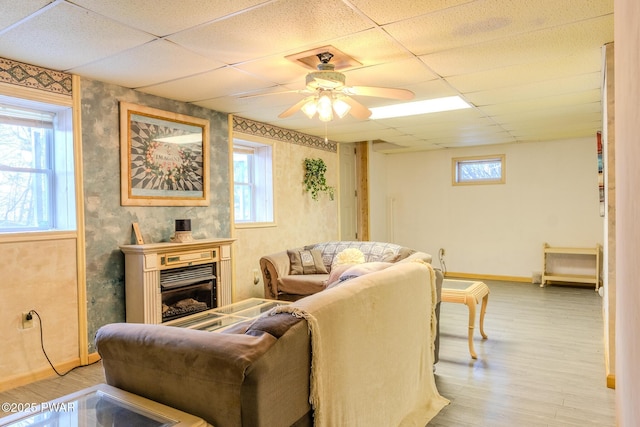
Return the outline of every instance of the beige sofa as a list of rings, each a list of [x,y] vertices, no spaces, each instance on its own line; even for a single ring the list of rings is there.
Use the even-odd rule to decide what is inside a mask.
[[[305,246],[301,248],[290,249],[261,257],[259,262],[263,277],[264,291],[265,298],[293,301],[324,290],[332,284],[333,279],[331,274],[336,256],[346,249],[353,248],[357,249],[363,254],[365,263],[388,262],[397,263],[409,262],[416,259],[422,260],[428,263],[432,263],[432,255],[393,243],[370,241],[328,241]],[[303,251],[315,251],[319,254],[319,258],[313,259],[314,263],[306,274],[300,274],[300,266],[292,267],[292,261],[300,257],[295,255]],[[440,313],[442,285],[444,277],[440,269],[436,269],[436,316],[439,321]],[[435,344],[435,364],[439,359],[439,322],[436,329]],[[323,267],[324,271],[316,272]],[[296,269],[298,274],[292,274]]]
[[[313,343],[319,345],[320,339],[310,337],[311,326],[325,328],[321,353],[331,357],[340,354],[344,344],[351,345],[364,334],[380,334],[380,340],[368,338],[364,341],[367,363],[362,364],[362,358],[345,363],[338,361],[338,366],[362,370],[377,375],[388,372],[390,377],[384,379],[384,390],[405,385],[396,382],[396,377],[408,376],[408,383],[421,387],[429,382],[435,391],[432,369],[433,355],[424,345],[433,346],[435,279],[427,266],[413,262],[396,264],[385,269],[348,280],[332,288],[278,308],[304,311],[315,306],[317,311],[351,314],[356,317],[341,319],[335,327],[336,316],[331,314],[324,321],[320,315],[313,322],[287,313],[268,313],[251,322],[240,324],[224,332],[210,332],[158,325],[128,324],[110,324],[99,329],[96,335],[96,346],[101,357],[108,384],[195,415],[218,427],[233,426],[313,426],[314,412],[309,401],[313,390],[311,366],[319,367],[321,362],[311,358],[319,357],[321,352],[310,349]],[[401,406],[416,399],[424,407],[440,407],[444,404],[437,391],[428,398],[410,393],[393,393],[400,400],[392,405],[395,410],[406,411]],[[419,354],[418,359],[397,372],[391,372],[397,365],[396,356],[389,358],[390,367],[382,365],[376,357],[388,354],[390,340],[397,346],[392,353],[396,355]],[[357,405],[390,405],[389,395],[377,398],[365,393],[367,398]],[[347,409],[356,408],[348,397],[338,399],[337,403]],[[366,296],[376,291],[385,291],[372,300]],[[361,312],[350,313],[347,308],[357,307]],[[331,407],[322,411],[323,415],[331,414]],[[425,379],[416,383],[416,376]],[[380,309],[378,315],[371,305]]]
[[[274,299],[296,300],[303,296],[310,295],[323,290],[329,285],[330,275],[336,256],[346,249],[353,248],[358,249],[364,256],[364,262],[402,262],[414,259],[421,259],[431,264],[432,259],[431,255],[392,243],[363,241],[329,241],[286,250],[272,254],[263,256],[259,261],[263,277],[264,291],[265,298]],[[293,263],[297,260],[300,264],[300,252],[315,252],[314,263],[305,268]]]

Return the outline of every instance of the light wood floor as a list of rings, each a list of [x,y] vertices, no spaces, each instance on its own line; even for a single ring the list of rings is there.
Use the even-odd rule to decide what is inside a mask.
[[[488,340],[482,340],[477,329],[474,344],[479,359],[470,359],[467,342],[467,307],[460,304],[443,303],[441,310],[441,339],[440,360],[436,368],[436,380],[440,393],[452,401],[429,423],[429,427],[504,426],[530,427],[615,426],[614,391],[605,387],[601,299],[593,289],[558,286],[542,288],[531,284],[485,281],[491,290],[485,324]],[[0,402],[44,402],[104,381],[101,364],[78,369],[63,378],[53,378],[0,393]],[[10,414],[0,412],[0,417]]]
[[[580,426],[615,426],[615,391],[606,387],[603,344],[602,300],[593,289],[559,285],[542,288],[532,284],[490,281],[483,281],[491,288],[484,327],[488,340],[482,340],[476,323],[474,346],[478,356],[477,360],[471,359],[468,350],[467,332],[468,308],[462,304],[442,303],[441,310],[440,362],[436,366],[436,381],[440,393],[452,401],[427,425],[441,427],[492,426],[561,427]]]

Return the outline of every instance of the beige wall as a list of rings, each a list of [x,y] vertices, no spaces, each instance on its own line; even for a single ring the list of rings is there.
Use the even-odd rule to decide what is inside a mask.
[[[386,201],[379,200],[377,209],[372,209],[371,216],[387,214],[388,240],[430,253],[434,256],[434,264],[438,266],[436,256],[440,247],[446,249],[447,271],[468,274],[493,275],[531,279],[532,273],[542,271],[542,247],[544,242],[557,246],[581,246],[592,247],[603,242],[603,219],[599,214],[596,141],[595,135],[591,138],[465,148],[415,153],[387,155],[383,165],[378,165],[379,171],[371,170],[372,175],[386,170]],[[451,186],[452,158],[456,157],[506,154],[506,184],[499,185]],[[372,235],[385,236],[385,229],[372,231]],[[393,210],[382,208],[393,199]]]
[[[52,371],[41,350],[38,319],[34,318],[34,328],[22,329],[21,314],[34,309],[42,317],[45,349],[51,360],[57,367],[65,370],[78,364],[79,350],[76,245],[75,237],[54,237],[50,241],[42,234],[35,241],[33,236],[26,240],[2,238],[0,242],[0,333],[4,350],[0,352],[0,390],[36,380],[51,375]]]
[[[638,260],[640,252],[640,112],[640,27],[637,20],[640,15],[640,3],[636,0],[615,0],[614,8],[615,30],[615,86],[616,178],[616,271],[616,386],[618,425],[622,427],[637,426],[640,419],[640,407],[637,402],[640,395],[640,318],[639,314],[640,298],[640,264]]]
[[[238,240],[234,243],[235,285],[235,300],[264,296],[262,275],[259,271],[259,260],[261,256],[296,247],[318,242],[337,239],[339,234],[338,209],[338,193],[332,202],[326,194],[322,194],[317,201],[312,200],[310,194],[303,190],[304,158],[322,158],[327,166],[327,184],[337,188],[339,181],[338,173],[339,169],[337,153],[281,141],[274,141],[274,189],[276,216],[275,226],[252,228],[235,228],[232,236]],[[258,269],[259,284],[253,285],[254,271]]]

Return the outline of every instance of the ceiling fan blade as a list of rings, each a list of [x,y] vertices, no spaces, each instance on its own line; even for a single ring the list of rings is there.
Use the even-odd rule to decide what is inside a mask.
[[[414,95],[412,91],[405,89],[393,88],[361,86],[352,86],[343,88],[343,92],[349,95],[354,95],[369,96],[405,100],[413,99]]]
[[[351,108],[349,112],[351,115],[358,119],[367,119],[372,114],[370,110],[365,106],[359,102],[352,98],[348,97],[340,97],[339,99],[347,103]]]
[[[286,118],[292,115],[296,112],[301,109],[304,104],[314,98],[311,96],[303,99],[292,106],[277,116],[280,118]]]

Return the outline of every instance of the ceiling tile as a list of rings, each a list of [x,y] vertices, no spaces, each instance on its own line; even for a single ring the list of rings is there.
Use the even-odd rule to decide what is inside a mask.
[[[459,4],[467,3],[474,0],[432,0],[426,1],[404,0],[385,1],[367,0],[351,0],[350,2],[379,25],[390,23],[448,8],[452,7]]]
[[[165,36],[207,22],[242,11],[265,2],[265,0],[245,0],[223,1],[199,0],[182,0],[178,3],[174,0],[154,0],[152,4],[142,1],[120,0],[73,0],[74,3],[111,19],[157,36]]]
[[[310,71],[295,63],[288,60],[283,56],[272,56],[254,61],[238,64],[236,68],[247,72],[253,75],[260,76],[264,79],[279,85],[292,85],[299,90],[305,88],[305,76]]]
[[[462,93],[469,92],[475,92],[485,90],[503,88],[541,81],[557,79],[593,72],[600,72],[602,61],[602,53],[600,49],[590,49],[566,56],[536,63],[526,63],[467,74],[448,77],[445,80]]]
[[[541,63],[568,56],[588,50],[600,49],[601,46],[613,40],[613,15],[608,15],[603,17],[595,18],[564,26],[556,27],[477,44],[472,44],[451,50],[420,56],[420,58],[439,75],[448,77],[515,65]]]
[[[553,80],[532,83],[519,86],[469,93],[464,94],[465,98],[478,107],[508,102],[516,102],[524,99],[549,98],[557,95],[599,89],[601,84],[602,75],[598,72],[585,74]]]
[[[563,94],[554,95],[547,97],[530,98],[497,104],[483,106],[481,109],[490,116],[495,116],[555,108],[562,108],[577,105],[596,103],[600,103],[601,93],[599,89],[595,89],[578,92],[574,92]]]
[[[341,37],[353,32],[362,31],[372,25],[339,0],[311,0],[303,2],[296,0],[282,0],[275,2],[269,2],[264,6],[206,25],[171,36],[171,40],[196,52],[230,64],[240,63],[249,60],[286,52],[290,53],[291,49],[298,48],[302,51],[314,46],[307,46],[322,41],[321,45],[330,44],[329,40]]]
[[[231,67],[225,67],[201,74],[172,81],[156,85],[139,88],[140,91],[151,94],[187,102],[194,102],[208,99],[236,94],[240,94],[253,89],[265,87],[265,82],[250,76],[243,72]]]
[[[543,126],[566,125],[570,123],[574,123],[589,122],[601,115],[601,108],[599,103],[592,103],[590,104],[585,104],[553,108],[524,112],[520,112],[492,117],[493,120],[508,130],[517,128]]]
[[[200,56],[181,48],[170,42],[162,40],[156,40],[116,55],[70,70],[71,72],[106,82],[114,83],[131,88],[153,85],[182,77],[186,68],[191,73],[195,74],[223,67],[224,64]],[[129,73],[133,69],[138,71],[135,73]]]
[[[553,0],[522,1],[504,0],[478,0],[417,17],[409,20],[388,25],[384,27],[387,32],[416,55],[423,55],[465,46],[473,46],[480,43],[514,37],[521,34],[528,34],[547,27],[553,27],[590,18],[613,13],[613,0],[565,0],[561,1]]]
[[[53,0],[41,0],[21,1],[17,2],[14,0],[0,0],[0,9],[2,12],[0,15],[0,32],[7,27],[34,13],[48,4],[53,3]]]
[[[553,140],[557,140],[573,138],[593,137],[594,151],[595,153],[596,132],[602,129],[602,125],[600,119],[595,121],[583,122],[571,124],[564,124],[559,126],[555,126],[530,128],[526,127],[522,128],[517,127],[510,132],[521,142],[535,142]]]
[[[46,12],[36,15],[22,24],[0,35],[0,51],[5,57],[37,65],[42,65],[57,70],[67,70],[142,44],[152,40],[152,36],[127,27],[67,3],[57,3],[55,7],[50,8]],[[64,27],[64,31],[58,30]]]
[[[396,87],[405,88],[409,85],[431,81],[437,78],[421,61],[416,58],[412,58],[403,60],[360,68],[344,72],[347,79],[347,85]],[[400,68],[402,73],[397,73]]]

